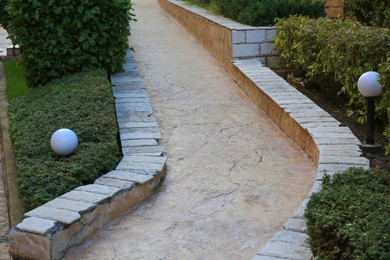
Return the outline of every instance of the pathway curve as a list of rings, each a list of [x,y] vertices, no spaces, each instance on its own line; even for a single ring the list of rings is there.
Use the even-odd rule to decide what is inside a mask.
[[[282,226],[302,201],[312,186],[316,169],[312,161],[272,123],[265,113],[254,106],[212,57],[203,49],[176,23],[161,11],[156,0],[132,0],[138,21],[133,23],[130,45],[134,47],[137,61],[162,133],[161,143],[166,149],[168,170],[166,180],[154,195],[95,235],[85,243],[69,252],[65,259],[250,259]]]

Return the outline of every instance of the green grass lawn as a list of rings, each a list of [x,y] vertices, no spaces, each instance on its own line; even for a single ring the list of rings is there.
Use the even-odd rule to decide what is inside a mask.
[[[6,89],[6,93],[8,100],[10,100],[17,97],[25,94],[31,91],[31,89],[27,87],[25,75],[25,72],[22,64],[15,62],[8,61],[3,63],[4,70],[5,72],[6,84],[7,88]]]

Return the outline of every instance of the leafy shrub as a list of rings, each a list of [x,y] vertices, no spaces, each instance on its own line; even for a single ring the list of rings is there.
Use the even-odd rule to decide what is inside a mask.
[[[90,68],[103,68],[110,73],[121,70],[124,61],[130,33],[129,23],[132,19],[132,6],[130,0],[101,1],[97,0],[81,0],[77,1],[65,0],[61,1],[55,0],[46,1],[40,0],[9,0],[7,10],[12,18],[8,26],[9,35],[14,44],[18,44],[23,50],[22,58],[26,69],[26,75],[29,86],[39,86],[67,74]]]
[[[26,210],[30,210],[82,184],[92,183],[97,177],[108,172],[116,166],[120,156],[120,151],[117,140],[118,130],[115,113],[114,102],[107,76],[104,70],[95,70],[93,71],[76,74],[57,80],[41,88],[35,88],[28,94],[11,100],[9,106],[10,131],[16,156],[16,163],[18,171],[18,181],[21,198]],[[70,128],[78,135],[79,145],[72,155],[65,157],[57,155],[51,150],[50,143],[51,134],[59,128]]]
[[[381,27],[390,28],[390,0],[344,0],[344,11],[345,15],[356,18],[359,21],[368,25],[378,26]]]
[[[289,17],[291,15],[303,15],[311,17],[319,17],[325,15],[324,4],[322,0],[313,1],[307,0],[186,0],[188,1],[197,3],[203,6],[207,3],[214,3],[214,5],[219,7],[219,13],[224,16],[245,24],[256,26],[264,26],[273,25],[275,18]]]
[[[322,189],[319,193],[314,193],[309,200],[305,213],[307,220],[307,232],[309,236],[309,243],[313,253],[318,259],[390,259],[390,185],[390,178],[389,173],[377,173],[366,171],[361,168],[353,168],[343,173],[339,173],[331,177],[327,175],[323,178]]]
[[[388,52],[386,62],[382,63],[379,68],[380,77],[380,81],[382,85],[382,99],[380,100],[379,107],[384,108],[382,109],[387,110],[387,114],[389,121],[390,121],[390,52]],[[390,139],[390,122],[386,126],[384,134],[387,138],[389,141]],[[389,144],[386,148],[386,153],[390,155],[390,141]]]
[[[8,2],[8,0],[0,0],[0,25],[2,25],[2,27],[6,29],[9,21],[9,16],[5,8]]]
[[[301,17],[289,17],[291,18],[278,20],[277,25],[276,48],[280,51],[282,60],[287,66],[304,71],[307,83],[327,88],[331,86],[336,87],[338,93],[342,95],[348,100],[349,116],[355,115],[362,124],[365,120],[366,110],[366,103],[363,96],[359,92],[357,88],[357,80],[364,72],[373,70],[378,71],[379,67],[387,80],[383,80],[383,90],[377,105],[377,115],[383,122],[388,124],[387,111],[390,106],[390,85],[388,79],[389,66],[388,56],[390,52],[390,29],[363,26],[359,23],[351,20],[322,18],[316,19]]]

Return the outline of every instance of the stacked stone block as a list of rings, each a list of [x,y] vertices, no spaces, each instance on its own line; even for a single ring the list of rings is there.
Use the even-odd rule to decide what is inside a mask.
[[[14,258],[33,259],[61,259],[69,247],[80,243],[94,232],[125,212],[148,196],[159,183],[166,173],[166,157],[162,157],[164,149],[157,143],[161,135],[139,72],[131,52],[127,53],[127,62],[124,67],[125,72],[111,75],[111,80],[117,115],[123,154],[123,158],[114,170],[97,179],[94,184],[79,187],[37,208],[25,213],[25,219],[10,231],[9,238],[10,253]]]

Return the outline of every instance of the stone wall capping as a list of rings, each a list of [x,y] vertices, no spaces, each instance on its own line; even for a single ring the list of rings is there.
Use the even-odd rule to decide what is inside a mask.
[[[312,255],[307,242],[306,225],[303,216],[308,200],[313,193],[320,191],[324,174],[332,175],[338,172],[346,170],[351,167],[362,167],[369,170],[369,162],[366,158],[361,157],[360,142],[353,134],[350,129],[344,126],[312,101],[298,91],[266,66],[274,64],[277,53],[271,47],[274,42],[276,32],[274,27],[260,27],[240,26],[233,22],[229,23],[224,19],[224,24],[218,24],[218,19],[199,8],[190,8],[184,1],[170,0],[158,0],[162,8],[186,28],[217,60],[255,104],[265,111],[276,124],[311,157],[318,166],[313,185],[306,198],[288,221],[284,224],[284,230],[276,233],[258,252],[253,258],[257,260],[286,259],[312,259]],[[251,58],[247,55],[251,51],[240,49],[249,44],[255,44],[253,39],[257,37],[260,54]],[[226,38],[229,33],[232,41],[221,41],[206,30],[223,31]],[[195,19],[199,23],[207,24],[201,32],[191,26],[191,19]],[[254,34],[256,30],[265,30],[265,33]],[[208,42],[213,42],[213,48],[209,47]],[[254,36],[248,43],[248,35]],[[222,48],[225,55],[219,55]],[[264,34],[266,42],[262,42]],[[247,56],[240,56],[244,52]],[[186,21],[181,19],[185,17]]]
[[[162,157],[164,150],[157,141],[162,138],[156,119],[152,116],[153,112],[140,74],[137,69],[133,53],[128,50],[124,67],[125,72],[111,75],[112,88],[114,97],[121,142],[123,153],[123,157],[115,169],[98,178],[95,183],[78,187],[45,204],[26,213],[23,221],[12,228],[9,234],[9,241],[10,253],[14,258],[31,259],[61,259],[69,248],[80,243],[94,232],[125,212],[151,194],[165,176],[166,170],[166,157]]]

